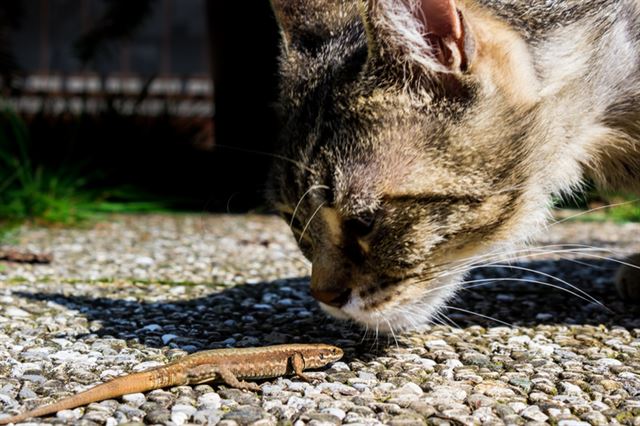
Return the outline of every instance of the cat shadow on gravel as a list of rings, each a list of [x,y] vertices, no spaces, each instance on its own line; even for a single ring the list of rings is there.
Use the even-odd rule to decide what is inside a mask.
[[[175,347],[191,352],[228,346],[258,346],[271,344],[315,341],[362,348],[366,352],[393,342],[384,336],[373,342],[375,332],[329,318],[323,314],[309,294],[307,277],[282,280],[227,288],[204,296],[188,297],[188,293],[180,300],[148,302],[107,296],[107,289],[96,287],[94,294],[74,295],[51,293],[16,292],[15,295],[37,301],[52,302],[77,311],[96,327],[95,334],[101,337],[111,336],[127,340],[134,339],[148,347]],[[519,269],[486,267],[472,272],[467,281],[496,279],[483,285],[462,289],[450,303],[445,315],[434,318],[434,322],[463,328],[474,325],[486,327],[510,325],[529,326],[548,324],[621,326],[630,329],[640,327],[640,308],[620,301],[613,286],[612,277],[617,266],[615,262],[589,259],[588,264],[565,260],[520,263],[513,266],[535,270],[558,277],[554,279]]]

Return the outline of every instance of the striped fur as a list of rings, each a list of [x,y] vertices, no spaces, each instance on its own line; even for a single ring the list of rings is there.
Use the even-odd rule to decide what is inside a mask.
[[[284,37],[280,66],[280,109],[283,125],[280,155],[288,160],[275,162],[269,183],[268,197],[290,222],[304,254],[313,262],[312,289],[318,294],[336,294],[351,290],[339,306],[323,306],[332,314],[382,329],[401,328],[426,320],[450,297],[465,273],[464,261],[473,256],[503,252],[528,241],[546,224],[552,197],[578,190],[587,175],[608,188],[640,190],[639,64],[640,10],[636,0],[559,0],[542,2],[535,0],[469,0],[456,2],[474,49],[468,68],[441,64],[427,36],[429,17],[416,14],[417,0],[272,0]]]

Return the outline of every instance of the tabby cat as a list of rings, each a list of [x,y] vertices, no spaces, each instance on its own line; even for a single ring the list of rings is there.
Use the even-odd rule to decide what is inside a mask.
[[[481,260],[483,255],[506,252],[531,239],[548,219],[553,196],[578,190],[586,176],[609,189],[640,190],[640,0],[271,0],[282,34],[280,105],[283,121],[281,153],[269,181],[269,196],[291,226],[305,256],[312,261],[311,293],[331,315],[384,329],[405,327],[428,319],[454,293],[472,260]],[[619,290],[629,297],[639,297],[640,282],[622,277]]]

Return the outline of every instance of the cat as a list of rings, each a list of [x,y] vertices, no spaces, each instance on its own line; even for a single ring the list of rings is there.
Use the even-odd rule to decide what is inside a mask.
[[[304,255],[312,262],[311,293],[329,314],[383,330],[403,329],[426,321],[455,293],[471,262],[509,251],[530,240],[548,222],[553,197],[579,190],[587,177],[606,189],[640,190],[640,0],[271,0],[282,35],[279,108],[282,118],[281,147],[268,182],[268,196],[292,229]],[[618,278],[620,292],[631,298],[640,298],[638,279]]]

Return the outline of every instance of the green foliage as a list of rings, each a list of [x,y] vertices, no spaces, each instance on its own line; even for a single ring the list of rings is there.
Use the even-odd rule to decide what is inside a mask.
[[[50,170],[33,162],[29,150],[29,131],[21,118],[8,108],[4,108],[0,113],[0,218],[5,222],[13,222],[33,218],[41,219],[47,222],[74,223],[87,217],[81,206],[85,200],[77,194],[86,182],[79,174],[70,169],[61,168],[57,170]]]
[[[606,205],[610,205],[605,212],[605,216],[609,219],[618,222],[640,222],[640,197],[627,194],[610,194],[603,197],[606,201]]]
[[[573,197],[569,200],[557,200],[555,204],[557,208],[575,210],[580,210],[583,212],[572,213],[569,219],[580,221],[600,222],[605,221],[612,221],[621,223],[626,222],[640,222],[640,196],[622,193],[610,193],[598,191],[591,185],[586,191]]]
[[[89,184],[99,173],[89,173],[85,167],[63,163],[55,166],[40,159],[32,151],[29,130],[21,118],[10,109],[5,108],[0,111],[0,241],[5,240],[14,226],[22,221],[31,220],[47,224],[77,225],[102,213],[123,213],[161,211],[167,209],[163,203],[151,201],[139,201],[149,198],[132,189],[122,188],[118,190],[111,190],[91,188]]]

